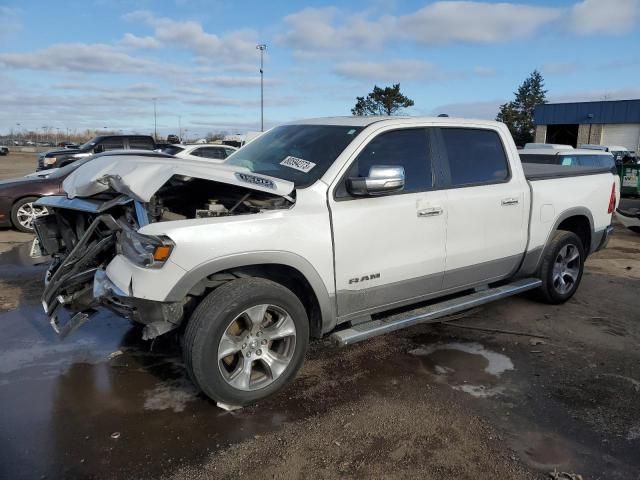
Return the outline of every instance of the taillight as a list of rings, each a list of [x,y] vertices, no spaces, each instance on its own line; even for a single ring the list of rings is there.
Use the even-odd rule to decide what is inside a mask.
[[[614,182],[612,186],[612,189],[610,198],[609,202],[608,211],[609,214],[613,213],[613,212],[615,208],[616,199],[615,182]]]

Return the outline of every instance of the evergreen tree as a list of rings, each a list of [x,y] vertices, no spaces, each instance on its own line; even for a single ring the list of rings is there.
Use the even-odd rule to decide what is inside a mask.
[[[510,131],[516,144],[520,146],[533,141],[535,132],[534,119],[533,115],[535,106],[546,103],[546,96],[547,90],[544,89],[544,80],[540,72],[534,70],[524,82],[520,85],[515,93],[515,99],[501,106],[496,119],[506,124]]]
[[[351,111],[352,115],[360,116],[375,115],[395,115],[400,113],[400,109],[410,107],[414,105],[414,101],[403,95],[400,91],[400,85],[399,83],[389,87],[381,88],[375,85],[372,92],[365,97],[357,97],[355,106]]]

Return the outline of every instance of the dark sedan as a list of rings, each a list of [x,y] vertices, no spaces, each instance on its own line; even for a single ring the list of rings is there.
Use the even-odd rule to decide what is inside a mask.
[[[133,150],[122,150],[93,155],[76,161],[64,167],[47,171],[40,171],[25,177],[0,181],[0,227],[12,227],[24,232],[33,232],[33,222],[35,218],[48,214],[45,207],[33,205],[39,197],[59,194],[63,194],[62,184],[65,178],[80,166],[96,157],[122,155],[151,156],[161,158],[165,157],[174,158],[169,155],[156,152]]]
[[[67,175],[77,168],[75,164],[48,173],[44,172],[40,175],[0,181],[0,227],[13,227],[24,232],[33,232],[33,219],[48,213],[46,208],[33,205],[34,201],[43,196],[61,194],[62,182]]]

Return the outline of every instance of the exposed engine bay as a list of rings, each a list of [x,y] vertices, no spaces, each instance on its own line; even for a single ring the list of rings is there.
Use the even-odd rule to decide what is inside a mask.
[[[37,220],[35,228],[42,253],[51,256],[52,261],[46,277],[43,305],[55,330],[62,336],[67,335],[85,321],[96,306],[102,305],[114,310],[119,314],[146,324],[170,321],[181,322],[183,311],[182,305],[147,302],[139,299],[126,303],[113,294],[114,289],[104,289],[105,268],[118,252],[143,267],[160,268],[170,255],[173,242],[168,237],[139,234],[137,230],[150,223],[255,214],[270,210],[290,208],[294,202],[292,197],[286,197],[242,186],[182,175],[174,175],[145,203],[117,191],[114,187],[87,198],[69,198],[65,196],[44,197],[39,201],[52,213]],[[63,322],[61,315],[76,314],[69,320]]]

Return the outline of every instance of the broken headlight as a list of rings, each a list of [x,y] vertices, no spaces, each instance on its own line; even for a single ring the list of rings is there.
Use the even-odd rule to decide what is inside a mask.
[[[144,267],[158,268],[162,266],[169,257],[175,245],[168,237],[153,236],[141,234],[131,229],[126,228],[119,231],[117,248],[118,252],[134,263]]]

